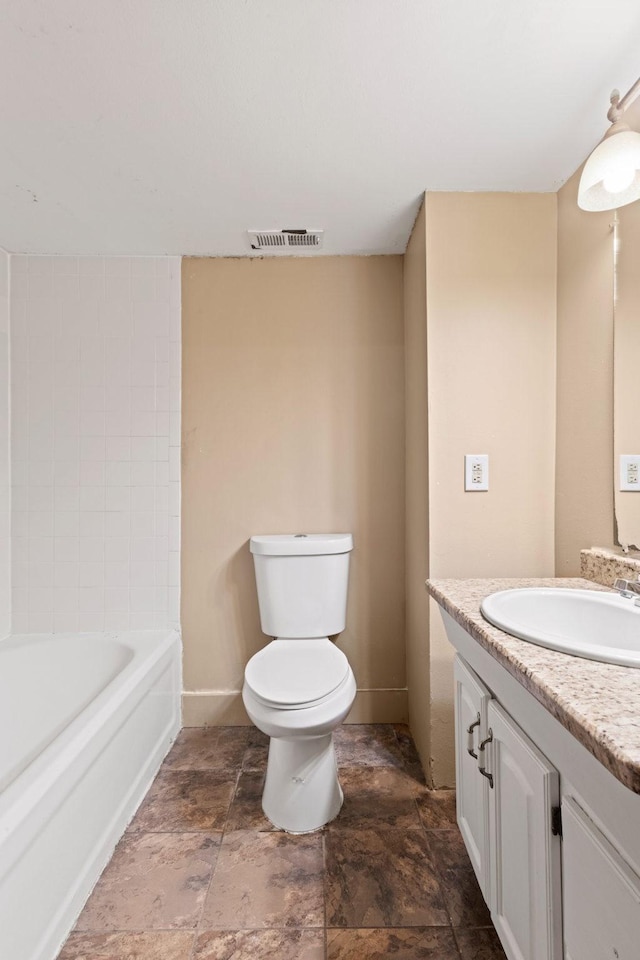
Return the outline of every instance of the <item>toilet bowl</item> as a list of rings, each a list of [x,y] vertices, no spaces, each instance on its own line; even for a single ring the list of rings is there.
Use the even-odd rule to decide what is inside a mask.
[[[262,629],[275,637],[247,663],[242,696],[251,721],[271,738],[262,806],[272,824],[293,834],[315,831],[338,815],[343,801],[332,738],[333,729],[346,718],[355,698],[356,682],[347,658],[328,637],[344,629],[348,574],[348,555],[353,545],[351,535],[252,538]]]
[[[333,729],[345,718],[352,706],[356,690],[355,678],[345,656],[327,639],[310,640],[274,640],[248,663],[242,697],[249,717],[256,726],[270,737],[269,755],[262,804],[265,814],[274,825],[294,834],[314,831],[336,817],[342,805],[343,795],[339,783],[332,736]],[[300,666],[299,648],[304,647],[305,665],[311,669],[302,676],[283,666],[291,664],[292,644],[295,644],[294,664]]]

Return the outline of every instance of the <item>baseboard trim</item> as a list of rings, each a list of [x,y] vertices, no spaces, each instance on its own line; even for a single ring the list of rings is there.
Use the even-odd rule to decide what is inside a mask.
[[[220,690],[201,690],[197,691],[184,691],[182,695],[182,723],[186,727],[234,725],[249,725],[250,721],[246,713],[242,700],[240,691]],[[345,722],[350,723],[406,723],[408,719],[408,692],[406,688],[377,688],[375,689],[358,689],[352,709]]]

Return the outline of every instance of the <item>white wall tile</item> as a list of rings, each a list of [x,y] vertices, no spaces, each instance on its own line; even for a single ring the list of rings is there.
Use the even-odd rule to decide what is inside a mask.
[[[30,541],[28,537],[21,537],[13,536],[11,544],[11,552],[13,560],[18,561],[27,561],[29,557],[29,543]]]
[[[132,437],[130,447],[130,459],[133,461],[154,461],[156,458],[156,437]]]
[[[79,542],[79,558],[81,562],[104,562],[105,558],[105,542],[104,538],[82,538]]]
[[[57,633],[76,633],[79,629],[78,614],[75,612],[54,613],[53,624],[53,630]]]
[[[120,561],[107,561],[104,566],[105,582],[105,587],[129,587],[130,583],[130,565],[128,560]]]
[[[105,508],[108,513],[115,512],[129,511],[131,507],[131,494],[129,486],[115,486],[107,485],[105,489]]]
[[[131,534],[132,538],[147,538],[156,536],[156,518],[154,512],[150,511],[148,512],[137,512],[131,513]]]
[[[79,513],[77,509],[75,510],[56,510],[54,517],[54,526],[56,539],[60,537],[79,537]]]
[[[54,537],[34,537],[28,539],[28,559],[37,562],[53,562],[54,558]]]
[[[132,587],[151,587],[155,585],[155,578],[156,572],[154,563],[149,561],[132,560],[130,564],[130,580]]]
[[[12,262],[12,271],[10,293],[12,299],[18,299],[26,301],[28,297],[28,278],[26,273],[17,273]],[[13,309],[11,311],[13,314]]]
[[[54,556],[56,563],[78,562],[79,558],[79,537],[56,536],[54,543],[55,545]]]
[[[12,592],[11,560],[11,477],[9,371],[10,289],[10,258],[4,251],[0,251],[0,637],[7,635],[11,629]],[[25,344],[25,337],[19,347],[24,358]],[[155,358],[155,341],[152,350]]]
[[[123,586],[109,586],[105,588],[105,599],[107,607],[110,612],[129,613],[129,585]]]
[[[80,482],[80,465],[78,461],[70,460],[56,460],[53,464],[53,481],[55,486],[78,486]]]
[[[31,277],[48,276],[53,276],[53,258],[48,256],[31,255],[26,257],[27,265],[27,272]]]
[[[12,510],[11,526],[13,538],[27,537],[29,532],[29,514],[25,511]]]
[[[129,562],[130,558],[130,538],[125,537],[121,538],[107,538],[105,541],[105,558],[106,562]]]
[[[101,632],[105,630],[105,614],[101,612],[79,612],[77,619],[77,630],[80,632]]]
[[[131,484],[131,463],[128,461],[110,461],[106,463],[106,485],[112,487],[129,487]]]
[[[54,487],[54,506],[56,513],[78,511],[79,509],[79,483],[77,486],[73,485],[60,485]]]
[[[1,484],[9,475],[8,397],[0,402],[0,577],[2,573],[2,548],[9,550],[8,524],[3,524],[3,507],[8,516],[12,491],[13,584],[0,582],[0,631],[8,626],[11,600],[15,611],[14,627],[23,630],[96,630],[152,627],[178,622],[175,575],[179,532],[169,518],[179,504],[180,382],[180,271],[178,258],[11,257],[11,280],[7,305],[11,315],[11,453],[15,466],[12,488]],[[3,341],[3,275],[0,255],[0,385],[4,361],[8,367],[9,343]]]
[[[124,631],[130,629],[130,619],[128,611],[124,612],[120,612],[112,610],[105,594],[105,604],[107,608],[104,620],[104,629],[107,631]]]
[[[169,466],[168,459],[164,461],[157,461],[155,464],[155,483],[160,487],[168,485],[170,483],[169,472]]]
[[[105,533],[105,510],[100,511],[80,511],[79,520],[79,525],[80,537],[104,537]]]
[[[125,511],[117,512],[111,512],[107,511],[105,515],[105,536],[107,539],[112,538],[118,539],[128,537],[130,533],[130,517],[129,513]]]
[[[32,537],[46,537],[54,535],[54,513],[51,511],[27,511],[28,529],[28,535]]]
[[[27,288],[28,292],[28,297],[30,301],[39,300],[50,302],[53,298],[53,278],[52,274],[33,274],[29,271]]]
[[[22,632],[35,633],[51,633],[53,629],[53,613],[36,612],[30,611],[28,616],[26,629]]]
[[[51,613],[53,610],[53,601],[54,591],[53,587],[38,588],[33,587],[28,590],[28,604],[30,613],[43,614]]]
[[[80,511],[90,511],[94,512],[99,511],[104,513],[105,509],[105,486],[80,486],[79,507]]]
[[[30,561],[29,560],[28,583],[29,588],[36,587],[53,586],[54,581],[53,572],[53,562]]]
[[[53,298],[65,302],[79,300],[79,280],[77,276],[66,276],[54,275],[53,282]]]
[[[167,261],[168,258],[139,257],[130,259],[130,273],[135,276],[152,277],[157,273],[156,261],[160,259]]]
[[[155,482],[155,465],[154,461],[132,461],[130,465],[131,475],[131,486],[153,486]]]
[[[64,561],[66,562],[56,560],[54,567],[54,588],[73,587],[77,587],[79,580],[79,562]]]
[[[53,602],[54,614],[75,612],[77,616],[78,606],[78,587],[58,587],[54,588]]]
[[[101,435],[99,430],[100,424],[99,420],[94,423],[90,418],[97,415],[85,412],[84,416],[89,418],[81,421],[80,454],[80,461],[97,462],[105,461],[106,451],[106,443],[104,435],[104,414],[99,414],[98,417],[102,417],[103,430]]]
[[[123,410],[107,410],[105,419],[106,433],[107,437],[118,436],[123,436],[130,435],[131,431],[131,417],[129,409]]]
[[[104,461],[95,461],[87,460],[80,463],[80,485],[84,487],[95,486],[105,487],[106,483],[106,465]]]
[[[131,273],[131,260],[127,257],[110,257],[105,259],[105,274],[108,276],[129,276]],[[160,258],[161,260],[165,260],[167,258]]]
[[[103,588],[105,579],[105,566],[104,561],[99,562],[89,561],[81,561],[79,568],[79,585],[80,589],[87,587],[98,587]]]
[[[80,274],[79,280],[80,298],[81,302],[88,302],[97,304],[105,299],[105,280],[104,276],[84,275]]]
[[[79,258],[67,256],[57,256],[53,258],[53,269],[54,275],[77,275],[79,271]]]

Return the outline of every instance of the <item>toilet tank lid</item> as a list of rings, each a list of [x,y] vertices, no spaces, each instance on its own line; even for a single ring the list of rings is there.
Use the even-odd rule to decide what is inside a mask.
[[[353,549],[353,538],[351,533],[341,534],[307,534],[267,535],[253,536],[250,540],[250,550],[252,554],[280,556],[322,555],[348,553]]]

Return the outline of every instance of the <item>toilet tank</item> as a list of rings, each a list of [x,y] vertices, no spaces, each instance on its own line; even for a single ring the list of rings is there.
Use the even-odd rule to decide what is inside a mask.
[[[341,632],[345,628],[350,550],[354,547],[352,534],[299,534],[288,535],[255,536],[250,539],[250,549],[253,554],[262,631],[269,636],[283,638],[305,638],[328,637]]]

